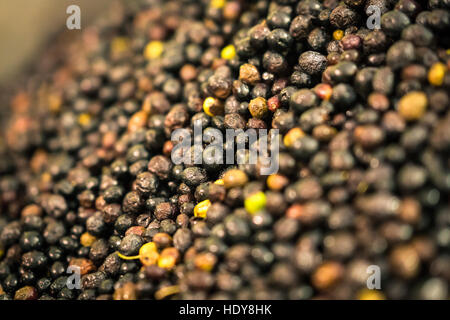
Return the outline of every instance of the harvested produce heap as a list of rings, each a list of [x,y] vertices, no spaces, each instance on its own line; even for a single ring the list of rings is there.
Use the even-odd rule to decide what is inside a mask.
[[[450,70],[450,0],[414,1],[410,0],[278,1],[201,0],[151,1],[117,4],[95,25],[83,28],[80,40],[62,39],[41,59],[38,69],[11,101],[11,115],[5,119],[0,142],[0,299],[208,299],[212,298],[267,299],[349,298],[372,299],[421,298],[448,299],[450,275],[450,211],[448,199],[450,188]],[[171,133],[177,128],[192,128],[195,120],[205,128],[229,129],[266,128],[280,131],[279,173],[261,177],[257,165],[175,165],[171,160]],[[367,290],[368,266],[377,265],[381,271],[381,290]],[[368,30],[366,9],[373,4],[381,10],[380,29]],[[69,265],[81,268],[81,288],[70,289],[67,285]]]

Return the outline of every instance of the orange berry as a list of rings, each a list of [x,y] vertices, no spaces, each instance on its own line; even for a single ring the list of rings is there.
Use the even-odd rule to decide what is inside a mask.
[[[97,239],[96,237],[87,232],[86,232],[81,235],[80,240],[81,245],[88,247],[92,246],[92,245]]]

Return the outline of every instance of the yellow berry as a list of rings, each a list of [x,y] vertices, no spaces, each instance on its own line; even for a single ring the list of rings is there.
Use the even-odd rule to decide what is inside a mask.
[[[159,58],[163,52],[164,48],[164,44],[160,41],[151,41],[151,42],[147,44],[144,50],[144,55],[146,59],[150,60]]]
[[[160,268],[169,269],[173,268],[175,265],[175,258],[170,256],[160,256],[158,260],[158,265]]]
[[[338,29],[333,32],[333,38],[334,40],[338,40],[338,41],[342,39],[344,35],[344,31],[340,29]]]
[[[428,79],[431,84],[437,86],[441,86],[443,83],[446,70],[447,69],[445,64],[439,62],[432,65],[428,73]]]
[[[292,128],[286,133],[283,139],[284,144],[286,147],[290,147],[297,139],[301,138],[306,134],[299,128]]]
[[[424,92],[418,91],[412,91],[405,95],[401,98],[398,104],[398,110],[401,116],[405,119],[411,121],[416,120],[422,117],[426,110],[428,102],[427,97]]]
[[[229,45],[225,47],[224,47],[221,52],[221,58],[227,60],[232,60],[236,55],[236,51],[234,45]]]
[[[224,185],[224,180],[223,179],[219,179],[215,181],[214,184],[220,185]]]
[[[82,234],[80,238],[80,242],[82,246],[88,247],[92,246],[92,245],[97,239],[96,237],[87,232],[86,232]]]
[[[212,97],[207,97],[204,101],[203,105],[203,109],[206,114],[210,116],[215,116],[211,113],[210,109],[211,105],[213,105],[215,101],[216,100]]]
[[[212,8],[220,9],[224,7],[226,3],[226,0],[211,0],[210,4]]]
[[[91,116],[87,113],[84,113],[80,114],[78,121],[81,126],[85,126],[89,125],[89,124],[91,120]]]
[[[207,199],[197,204],[194,208],[194,215],[195,217],[206,218],[207,211],[211,205],[211,204],[210,200]]]
[[[144,255],[148,253],[149,252],[153,252],[157,251],[157,247],[155,243],[153,242],[148,242],[141,246],[141,247],[139,251],[139,255]]]
[[[149,242],[140,247],[139,254],[140,255],[130,256],[126,256],[117,251],[117,253],[120,258],[125,260],[129,260],[140,259],[141,263],[145,266],[156,264],[158,260],[159,256],[156,245],[154,242]]]
[[[358,299],[361,300],[384,300],[386,299],[383,293],[382,292],[377,290],[363,289],[358,294]]]
[[[153,242],[148,242],[141,247],[139,251],[139,258],[141,262],[144,266],[155,265],[157,262],[159,258],[159,254],[157,251],[156,244]]]
[[[266,196],[264,192],[260,191],[251,195],[246,199],[245,200],[244,204],[247,211],[252,214],[257,212],[265,208],[266,204]]]
[[[168,247],[170,248],[165,248],[161,253],[158,260],[158,266],[162,268],[168,269],[172,269],[176,264],[179,258],[179,253],[177,249],[173,247]]]
[[[213,97],[207,97],[204,101],[203,105],[203,109],[206,114],[212,117],[214,116],[223,114],[224,108],[223,109],[223,104],[217,99]]]

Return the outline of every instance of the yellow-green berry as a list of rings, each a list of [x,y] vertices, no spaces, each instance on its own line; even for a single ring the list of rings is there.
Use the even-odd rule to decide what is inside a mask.
[[[252,214],[257,212],[265,208],[266,204],[266,196],[264,192],[260,191],[251,195],[246,199],[245,200],[245,208],[248,212]]]
[[[236,51],[234,45],[229,45],[225,47],[224,47],[221,52],[221,58],[227,60],[232,60],[236,55]]]

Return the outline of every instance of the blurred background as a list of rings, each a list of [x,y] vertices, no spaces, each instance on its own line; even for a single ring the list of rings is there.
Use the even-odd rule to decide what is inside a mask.
[[[79,6],[81,10],[81,28],[85,27],[113,0],[0,0],[0,87],[5,88],[30,67],[38,59],[40,54],[46,47],[54,36],[58,33],[66,29],[66,20],[69,15],[65,12],[69,5],[75,4]],[[70,32],[80,32],[77,30],[71,30]]]

